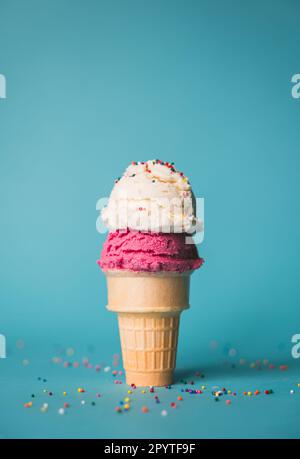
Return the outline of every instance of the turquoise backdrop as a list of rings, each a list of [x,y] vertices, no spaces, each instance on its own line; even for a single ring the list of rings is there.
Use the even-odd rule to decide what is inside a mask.
[[[292,75],[300,73],[299,32],[300,3],[296,0],[9,0],[0,0],[0,73],[6,77],[6,99],[0,99],[0,331],[7,338],[8,358],[0,361],[0,437],[123,437],[192,437],[299,436],[300,391],[291,399],[289,392],[300,379],[300,361],[291,359],[291,336],[300,332],[299,233],[300,221],[299,138],[300,100],[292,97]],[[25,410],[22,405],[33,391],[38,391],[36,379],[42,372],[58,390],[87,383],[81,369],[63,369],[48,362],[65,347],[74,347],[78,360],[91,353],[95,361],[108,362],[119,349],[116,317],[105,310],[106,299],[105,280],[96,263],[105,237],[96,232],[96,200],[109,194],[114,182],[131,160],[158,158],[172,162],[189,177],[196,195],[205,198],[205,238],[199,249],[206,263],[192,278],[191,309],[183,315],[180,333],[177,380],[198,370],[205,371],[207,384],[234,384],[224,365],[238,365],[234,383],[242,390],[252,382],[263,387],[262,372],[253,374],[253,364],[240,372],[240,357],[252,361],[268,359],[276,366],[289,363],[289,373],[282,373],[278,368],[267,384],[278,384],[278,393],[271,399],[237,400],[231,406],[203,403],[187,405],[166,418],[152,414],[141,425],[138,408],[117,418],[113,406],[119,401],[119,386],[103,381],[103,386],[112,399],[104,402],[102,411],[85,414],[84,429],[78,412],[58,419],[56,409],[41,420],[39,409]]]

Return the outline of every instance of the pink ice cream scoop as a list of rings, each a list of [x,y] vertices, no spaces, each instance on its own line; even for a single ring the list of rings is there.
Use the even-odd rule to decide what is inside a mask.
[[[149,233],[129,230],[123,231],[117,231],[109,233],[108,237],[105,243],[98,263],[102,270],[124,270],[136,272],[157,272],[164,271],[180,273],[197,269],[202,265],[203,259],[198,256],[196,245],[186,243],[186,235],[183,233]]]

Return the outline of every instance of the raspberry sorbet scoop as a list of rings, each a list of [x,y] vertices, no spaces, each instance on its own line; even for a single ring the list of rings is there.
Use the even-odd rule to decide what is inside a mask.
[[[157,272],[161,271],[178,272],[180,273],[197,269],[202,265],[203,259],[199,257],[196,244],[186,244],[186,234],[182,233],[151,233],[127,230],[125,231],[118,230],[109,234],[107,239],[104,244],[100,259],[98,261],[99,266],[105,271],[110,270],[124,270],[136,272]]]

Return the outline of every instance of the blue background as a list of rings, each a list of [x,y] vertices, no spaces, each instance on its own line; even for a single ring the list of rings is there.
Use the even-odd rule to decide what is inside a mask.
[[[291,335],[300,333],[299,306],[299,127],[300,101],[291,97],[291,76],[299,71],[299,23],[300,5],[297,0],[229,1],[121,0],[100,1],[59,0],[0,1],[0,72],[7,78],[7,99],[0,99],[0,309],[0,332],[6,336],[9,350],[8,358],[0,361],[0,437],[80,436],[140,437],[299,436],[299,416],[300,392],[291,398],[288,391],[299,380],[300,361],[291,361]],[[113,409],[122,389],[103,379],[101,383],[112,398],[100,411],[86,414],[84,430],[79,414],[58,419],[55,409],[42,424],[38,410],[29,412],[22,408],[23,399],[36,389],[36,377],[43,370],[54,385],[76,386],[81,370],[62,369],[47,363],[55,352],[54,345],[73,346],[80,357],[94,349],[94,359],[107,363],[119,348],[116,317],[105,311],[106,294],[104,277],[96,264],[105,236],[96,232],[96,200],[110,193],[113,183],[131,160],[145,160],[157,157],[172,162],[190,178],[195,194],[205,198],[205,239],[199,250],[206,264],[192,279],[191,308],[182,318],[178,360],[178,374],[193,374],[193,369],[205,370],[207,384],[233,384],[232,373],[223,369],[230,347],[237,351],[236,359],[272,359],[276,365],[290,362],[289,373],[256,373],[252,384],[264,386],[263,374],[269,385],[279,384],[273,399],[238,401],[230,407],[207,402],[197,408],[191,403],[165,419],[151,413],[141,426],[139,409],[125,414],[131,423],[115,415]],[[243,391],[254,371],[236,369],[234,384]],[[95,385],[98,378],[81,373],[87,384]],[[15,343],[20,337],[26,342],[25,350],[16,349]],[[31,364],[25,368],[20,363],[26,356]],[[213,339],[219,344],[214,352],[209,345]]]

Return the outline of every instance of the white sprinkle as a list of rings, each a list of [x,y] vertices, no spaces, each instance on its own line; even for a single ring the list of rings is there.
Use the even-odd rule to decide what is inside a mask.
[[[62,408],[61,407],[58,411],[58,412],[60,415],[64,415],[65,414],[65,410]]]
[[[104,368],[104,372],[108,372],[112,369],[110,368],[112,367],[108,366]]]
[[[81,404],[84,405],[85,404],[85,400],[81,400]]]
[[[294,394],[296,392],[294,390],[290,390],[290,394]]]
[[[161,416],[165,416],[164,417],[168,415],[168,412],[166,410],[162,410],[161,412]]]
[[[41,406],[40,410],[43,414],[44,413],[48,411],[48,405],[49,404],[45,403]]]

